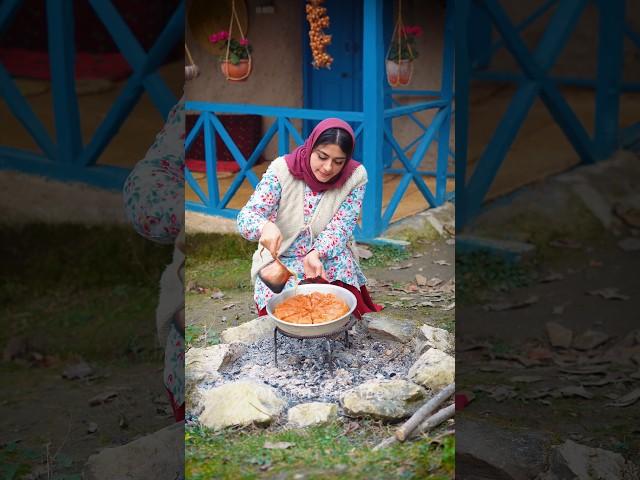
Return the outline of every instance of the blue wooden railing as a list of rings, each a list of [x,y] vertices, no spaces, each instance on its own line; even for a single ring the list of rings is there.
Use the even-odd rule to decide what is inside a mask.
[[[88,0],[96,14],[106,28],[133,71],[118,97],[88,143],[83,146],[79,109],[75,85],[74,60],[75,54],[73,1],[65,0],[47,0],[46,6],[54,118],[55,122],[55,142],[49,135],[46,129],[21,93],[7,70],[0,63],[0,94],[15,117],[31,135],[41,152],[33,152],[2,145],[0,149],[0,168],[35,173],[60,180],[85,182],[105,188],[120,190],[130,170],[125,168],[96,164],[97,160],[114,137],[145,91],[149,94],[153,103],[165,118],[177,100],[156,71],[184,35],[184,1],[179,5],[151,49],[146,52],[110,0]],[[0,33],[4,32],[17,12],[22,0],[1,0],[0,5]]]

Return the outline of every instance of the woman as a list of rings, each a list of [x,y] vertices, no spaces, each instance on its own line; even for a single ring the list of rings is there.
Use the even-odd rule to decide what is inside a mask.
[[[359,318],[366,312],[378,311],[382,308],[372,302],[366,287],[366,279],[351,248],[352,234],[360,214],[368,174],[363,165],[351,158],[355,141],[352,129],[346,122],[336,118],[324,119],[317,125],[302,146],[272,162],[248,202],[237,217],[238,230],[243,237],[261,245],[253,256],[251,275],[255,288],[254,298],[259,315],[266,315],[266,303],[274,293],[257,273],[276,257],[299,277],[332,283],[348,289],[355,295],[358,303],[354,314]],[[284,288],[292,287],[296,281],[292,276]]]
[[[184,99],[180,99],[170,112],[167,120],[143,159],[135,165],[124,186],[124,202],[126,215],[138,233],[149,240],[157,243],[174,245],[173,260],[164,270],[160,282],[161,286],[156,315],[157,332],[160,343],[165,345],[164,384],[177,422],[184,420],[185,412],[184,389],[184,330],[185,326],[184,307],[184,127]]]

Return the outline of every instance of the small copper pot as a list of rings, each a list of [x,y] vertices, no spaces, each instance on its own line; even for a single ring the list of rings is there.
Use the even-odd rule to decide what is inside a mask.
[[[258,272],[258,276],[267,287],[276,294],[282,291],[290,277],[297,275],[287,268],[280,260],[276,258],[265,266]]]

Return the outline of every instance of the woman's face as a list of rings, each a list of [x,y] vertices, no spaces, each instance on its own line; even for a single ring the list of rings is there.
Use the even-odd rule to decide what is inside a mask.
[[[337,145],[333,144],[323,144],[316,147],[313,151],[310,157],[310,165],[315,178],[319,181],[325,183],[330,181],[340,173],[347,160],[347,156],[343,150]]]

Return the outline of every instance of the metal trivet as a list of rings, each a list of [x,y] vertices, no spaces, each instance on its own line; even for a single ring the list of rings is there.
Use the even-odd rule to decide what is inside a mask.
[[[325,338],[325,344],[328,354],[328,363],[331,374],[333,374],[333,354],[332,341],[334,340],[343,333],[345,334],[344,343],[346,348],[350,348],[351,342],[350,344],[348,331],[355,325],[357,319],[352,314],[350,321],[345,326],[338,330],[325,335],[305,336],[301,336],[286,332],[282,330],[277,326],[274,329],[274,356],[275,366],[278,367],[277,355],[278,349],[278,334],[300,340]]]

